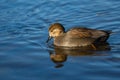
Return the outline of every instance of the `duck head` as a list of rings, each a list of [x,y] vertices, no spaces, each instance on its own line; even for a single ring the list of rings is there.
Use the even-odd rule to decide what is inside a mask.
[[[51,38],[54,38],[59,36],[65,32],[65,29],[62,24],[58,23],[56,23],[52,24],[49,28],[49,36],[46,42],[48,43]]]

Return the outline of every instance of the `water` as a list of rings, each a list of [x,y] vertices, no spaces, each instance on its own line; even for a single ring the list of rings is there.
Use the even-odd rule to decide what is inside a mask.
[[[64,1],[60,0],[0,0],[0,56],[0,80],[119,80],[120,78],[120,36],[119,38],[120,32],[120,1],[118,0],[68,0]],[[50,24],[55,23],[55,22],[59,22],[63,24],[64,25],[66,29],[68,29],[74,26],[85,26],[91,28],[98,29],[111,30],[114,32],[111,36],[108,41],[110,45],[111,49],[112,50],[107,50],[88,52],[83,52],[65,51],[65,53],[74,53],[67,55],[63,54],[62,57],[64,60],[59,63],[54,62],[51,58],[51,54],[57,52],[53,48],[49,48],[46,44],[45,42],[47,38],[48,33],[47,31]],[[57,56],[61,56],[62,52]]]

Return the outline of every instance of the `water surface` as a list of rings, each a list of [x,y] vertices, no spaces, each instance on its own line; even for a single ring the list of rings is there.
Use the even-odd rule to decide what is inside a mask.
[[[0,80],[119,80],[120,78],[120,35],[120,1],[118,0],[68,0],[64,1],[60,0],[0,0],[0,56]],[[50,58],[53,53],[59,52],[54,49],[47,46],[45,42],[47,38],[49,25],[56,22],[58,22],[63,24],[67,30],[74,26],[85,26],[89,28],[108,30],[112,30],[114,32],[111,36],[108,41],[110,45],[111,50],[94,51],[90,51],[84,52],[78,50],[77,52],[71,51],[67,51],[63,50],[63,52],[58,53],[58,57],[61,53],[64,60],[58,63],[55,62]],[[65,55],[63,54],[64,52],[67,53],[71,53],[73,54]]]

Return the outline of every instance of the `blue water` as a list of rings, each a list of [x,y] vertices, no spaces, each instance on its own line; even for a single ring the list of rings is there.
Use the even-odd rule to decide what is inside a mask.
[[[120,1],[118,0],[63,0],[65,1],[59,0],[0,0],[0,80],[119,80],[120,78],[120,22]],[[69,55],[64,55],[62,51],[57,51],[53,48],[49,48],[47,44],[45,42],[47,38],[48,34],[48,29],[50,25],[50,24],[54,23],[57,22],[61,23],[66,27],[64,28],[69,29],[74,26],[85,26],[89,28],[108,30],[112,30],[114,32],[110,37],[108,41],[110,46],[111,50],[107,50],[88,52],[82,52],[66,51]],[[57,55],[60,55],[62,54],[65,59],[64,61],[57,63],[52,60],[50,56],[51,56],[51,52],[54,53],[59,52],[61,53]]]

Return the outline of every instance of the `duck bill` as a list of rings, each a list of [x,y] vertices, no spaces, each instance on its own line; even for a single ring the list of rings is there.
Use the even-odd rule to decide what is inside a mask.
[[[53,38],[49,36],[46,42],[47,43]]]

